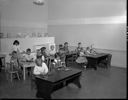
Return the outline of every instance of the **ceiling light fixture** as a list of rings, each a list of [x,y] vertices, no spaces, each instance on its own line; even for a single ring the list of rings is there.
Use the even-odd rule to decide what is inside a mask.
[[[37,5],[44,5],[44,0],[34,0],[33,3]]]

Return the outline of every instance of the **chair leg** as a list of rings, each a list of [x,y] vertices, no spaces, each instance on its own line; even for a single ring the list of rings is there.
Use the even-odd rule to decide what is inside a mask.
[[[11,83],[13,79],[13,74],[11,72],[10,78],[11,76]]]
[[[20,80],[18,72],[16,74],[19,80]]]
[[[6,78],[8,81],[8,77],[9,75],[8,74],[10,73],[6,72],[5,75],[6,73]]]

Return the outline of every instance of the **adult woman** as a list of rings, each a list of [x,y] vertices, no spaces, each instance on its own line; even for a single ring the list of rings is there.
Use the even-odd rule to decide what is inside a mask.
[[[20,53],[21,51],[20,46],[20,42],[17,40],[16,39],[13,43],[12,51],[17,51],[15,52]]]

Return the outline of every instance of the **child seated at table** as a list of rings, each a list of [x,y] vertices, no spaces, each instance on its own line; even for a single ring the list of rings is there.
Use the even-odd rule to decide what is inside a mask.
[[[41,53],[44,57],[45,60],[48,56],[48,53],[46,51],[46,47],[43,47],[39,50],[41,50]]]
[[[45,75],[48,73],[48,67],[47,66],[41,58],[37,58],[35,61],[36,64],[33,71],[33,74],[38,75],[40,74]]]
[[[79,52],[78,57],[76,60],[77,63],[81,65],[84,65],[84,68],[86,68],[87,62],[88,62],[83,49]]]
[[[52,62],[54,66],[55,67],[59,67],[61,62],[60,57],[57,52],[55,55],[55,58],[53,62]]]
[[[83,51],[83,48],[81,42],[79,42],[77,48],[75,50],[78,54],[82,49]]]
[[[26,61],[29,62],[35,61],[34,60],[34,56],[31,52],[31,49],[29,48],[25,50],[27,51],[26,52],[24,56]]]
[[[51,45],[50,48],[49,52],[49,56],[55,56],[56,50],[55,49],[55,45]]]
[[[28,62],[33,62],[35,58],[34,59],[34,55],[31,53],[31,49],[29,47],[27,50],[26,48],[26,53],[24,55],[25,61]],[[27,68],[28,74],[29,75],[30,75],[31,69],[31,67],[29,67]]]
[[[69,53],[68,42],[65,42],[64,45],[63,50],[64,48],[65,53],[68,54]]]
[[[43,56],[40,49],[38,49],[36,53],[36,59],[41,58],[44,62],[45,60],[44,54]]]
[[[97,53],[94,49],[94,48],[87,47],[85,51],[86,54],[96,54]]]

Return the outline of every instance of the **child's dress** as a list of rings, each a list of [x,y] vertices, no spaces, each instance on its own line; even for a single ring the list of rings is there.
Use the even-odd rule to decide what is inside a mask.
[[[42,74],[44,75],[48,73],[48,67],[47,66],[43,61],[42,66],[39,66],[35,65],[34,69],[33,74],[37,75]]]
[[[87,60],[83,52],[80,52],[79,56],[76,60],[77,63],[86,63],[87,65]]]

